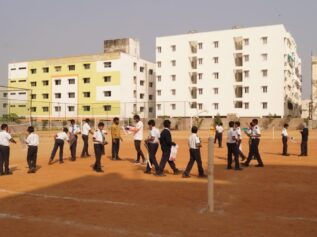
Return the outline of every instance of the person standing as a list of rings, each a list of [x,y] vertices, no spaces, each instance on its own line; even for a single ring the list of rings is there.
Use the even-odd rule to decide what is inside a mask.
[[[237,140],[238,154],[241,158],[243,162],[246,158],[246,157],[242,151],[242,134],[240,126],[240,122],[238,121],[237,121],[233,124],[235,124],[235,129],[237,133]]]
[[[69,129],[68,128],[70,136],[69,137],[70,150],[71,154],[71,161],[75,161],[76,159],[77,142],[78,138],[78,134],[80,134],[80,129],[78,125],[76,124],[74,119],[71,119],[70,122],[71,123]]]
[[[145,157],[143,152],[141,148],[141,143],[143,139],[143,123],[140,119],[140,116],[135,114],[133,118],[135,122],[135,126],[132,131],[133,131],[134,135],[134,145],[137,152],[137,158],[135,161],[136,164],[139,164],[140,162],[140,158],[142,158],[142,162],[145,163]]]
[[[3,175],[12,175],[12,173],[9,168],[10,152],[10,142],[15,144],[16,142],[11,136],[9,132],[8,131],[9,128],[7,124],[3,124],[1,125],[0,138],[0,176]]]
[[[156,159],[156,155],[158,148],[159,144],[160,132],[155,126],[155,122],[154,120],[150,120],[148,121],[149,131],[149,136],[147,140],[145,141],[148,148],[149,156],[149,162],[155,167],[156,173],[158,173],[160,169]],[[147,167],[146,168],[145,173],[149,174],[151,173],[151,169],[149,163],[147,163]]]
[[[162,156],[159,167],[160,169],[158,173],[155,174],[158,176],[165,176],[164,171],[165,165],[166,167],[166,162],[168,162],[174,173],[176,175],[180,173],[179,169],[176,168],[176,165],[174,161],[169,160],[172,146],[176,146],[176,143],[172,141],[172,138],[170,130],[171,123],[170,120],[165,120],[163,123],[164,128],[160,135],[160,143],[162,152]]]
[[[257,119],[253,119],[252,122],[253,127],[250,135],[251,141],[251,150],[249,154],[246,162],[245,162],[241,164],[247,167],[248,167],[250,162],[253,156],[257,159],[258,165],[257,163],[256,167],[264,167],[264,165],[259,152],[259,146],[261,134],[260,129],[258,125],[258,121]]]
[[[58,149],[59,147],[59,162],[60,164],[64,163],[63,158],[63,153],[64,143],[65,139],[68,143],[69,141],[68,130],[69,129],[65,127],[62,132],[57,133],[54,138],[55,138],[55,142],[54,145],[49,161],[49,165],[53,164],[53,161],[55,156]]]
[[[224,128],[223,127],[223,123],[220,123],[216,129],[217,133],[218,145],[219,148],[222,148],[222,140]]]
[[[113,122],[111,128],[112,146],[112,160],[121,160],[120,156],[119,158],[120,141],[122,141],[123,140],[121,136],[119,124],[119,118],[117,117],[116,116],[113,120]]]
[[[217,124],[216,122],[215,131],[214,144],[216,144],[218,137],[218,131],[217,131],[219,124],[218,126],[218,122]]]
[[[306,123],[304,123],[304,127],[302,131],[300,131],[301,135],[301,154],[298,156],[305,156],[309,155],[307,153],[307,146],[309,133]]]
[[[229,122],[229,127],[227,139],[227,151],[228,149],[227,158],[227,170],[232,169],[232,156],[234,156],[235,164],[235,170],[242,170],[240,167],[239,160],[239,156],[238,149],[239,151],[238,144],[238,134],[234,126],[235,126],[235,123],[232,121]]]
[[[29,167],[28,173],[34,173],[36,172],[36,168],[38,149],[39,141],[39,137],[38,135],[34,133],[34,128],[33,126],[29,126],[27,130],[29,134],[25,141],[28,146],[27,157],[28,168]]]
[[[284,124],[281,135],[282,137],[282,142],[283,146],[282,155],[285,156],[289,156],[288,151],[287,153],[288,149],[288,134],[287,130],[289,126],[287,123],[285,124]]]
[[[88,152],[89,144],[89,133],[92,134],[93,134],[93,132],[89,124],[90,122],[90,120],[89,119],[85,119],[82,128],[82,137],[84,145],[83,144],[83,149],[81,155],[82,158],[89,157],[90,157],[89,150]]]
[[[189,178],[192,167],[195,161],[196,161],[198,168],[199,177],[207,177],[204,172],[204,170],[202,164],[200,148],[201,148],[201,143],[199,137],[197,136],[198,128],[195,126],[193,126],[191,130],[192,133],[188,140],[189,150],[190,159],[185,170],[183,174],[183,178]]]
[[[95,163],[93,167],[93,171],[94,170],[97,172],[104,172],[102,169],[101,165],[101,161],[102,153],[103,148],[107,143],[105,139],[104,130],[103,132],[104,127],[104,123],[103,122],[99,122],[98,124],[98,128],[94,133],[93,137],[94,145],[95,159]]]

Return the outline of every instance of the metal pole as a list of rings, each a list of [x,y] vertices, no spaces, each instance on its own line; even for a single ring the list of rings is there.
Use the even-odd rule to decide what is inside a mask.
[[[212,137],[211,136],[208,140],[208,210],[209,212],[213,212],[214,210],[214,138]]]

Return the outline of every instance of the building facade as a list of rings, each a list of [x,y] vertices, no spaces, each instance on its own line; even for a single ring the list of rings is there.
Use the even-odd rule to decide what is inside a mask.
[[[24,95],[9,92],[9,108],[11,113],[15,113],[21,116],[29,115],[30,111],[33,118],[58,118],[113,117],[118,116],[122,118],[128,118],[132,116],[136,113],[143,117],[155,117],[155,64],[139,58],[139,43],[132,39],[120,39],[116,40],[105,41],[105,53],[96,55],[80,56],[15,63],[9,64],[9,76],[8,87],[28,88],[28,91],[20,92]],[[117,45],[120,51],[113,48],[107,49],[113,44]]]
[[[313,56],[311,60],[311,66],[312,76],[311,80],[312,84],[311,89],[312,100],[311,117],[313,120],[317,120],[317,57],[315,56]]]
[[[286,31],[283,25],[275,25],[262,27],[244,28],[238,28],[229,30],[160,37],[156,38],[156,116],[192,117],[199,116],[213,116],[217,115],[224,116],[234,114],[240,117],[286,116],[300,116],[301,96],[301,61],[298,56],[296,44],[291,34]]]

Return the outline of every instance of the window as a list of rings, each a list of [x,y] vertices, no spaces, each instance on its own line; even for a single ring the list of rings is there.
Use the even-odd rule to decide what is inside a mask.
[[[203,104],[201,103],[198,104],[198,109],[201,110],[203,109]]]
[[[157,104],[157,110],[161,110],[161,104]]]
[[[171,75],[171,77],[172,81],[176,81],[176,75]]]
[[[219,58],[217,57],[213,57],[213,60],[214,64],[218,64],[219,62]]]
[[[198,79],[201,79],[199,80],[203,79],[203,73],[198,73]]]
[[[42,107],[43,112],[48,112],[49,110],[49,108],[47,107]]]
[[[153,69],[149,69],[149,75],[153,75],[154,74],[154,70]]]
[[[263,61],[267,61],[268,55],[266,54],[261,54],[262,59]]]
[[[54,67],[56,72],[60,72],[62,68],[61,66],[56,66]]]
[[[175,89],[171,89],[171,91],[172,95],[176,95],[176,90]]]
[[[172,62],[171,60],[172,66],[176,66],[176,60],[172,60]]]
[[[44,67],[43,69],[43,73],[49,73],[49,68],[48,67]]]
[[[10,93],[10,95],[16,95],[16,93]]]
[[[31,69],[30,72],[31,70],[31,74],[36,74],[37,70],[38,69]]]
[[[75,79],[68,79],[68,82],[71,86],[71,84],[75,84]]]
[[[171,48],[174,53],[176,50],[176,45],[172,45]]]
[[[14,71],[16,70],[16,68],[12,68],[9,70]]]
[[[203,43],[199,42],[201,43],[198,43],[198,49],[203,49]]]
[[[104,82],[111,82],[111,76],[105,76],[104,78]]]
[[[203,88],[199,88],[198,90],[198,94],[201,95],[203,94]]]
[[[3,106],[3,108],[7,108],[7,103],[4,103]]]
[[[159,45],[157,48],[157,52],[160,53],[162,52],[162,49]]]
[[[135,89],[133,92],[133,97],[136,98],[137,97],[137,93]]]
[[[19,67],[19,70],[26,70],[26,67]]]
[[[152,113],[153,111],[153,107],[149,107],[149,113]]]
[[[213,42],[214,48],[218,48],[219,46],[219,41],[215,41]]]
[[[12,83],[13,83],[17,82],[14,80],[9,81]]]
[[[140,99],[144,99],[144,94],[140,94]]]
[[[219,108],[219,104],[217,103],[215,103],[213,104],[214,110],[218,110]]]
[[[219,93],[219,89],[217,88],[213,88],[214,92],[214,94],[218,94]]]
[[[111,93],[112,95],[111,91],[104,91],[104,96],[107,97],[111,97]]]
[[[268,70],[266,69],[264,70],[262,70],[262,75],[263,77],[267,77],[268,73]]]
[[[197,107],[197,103],[196,102],[192,102],[191,104],[191,108],[194,109],[198,108]]]
[[[244,87],[244,93],[247,93],[245,94],[249,93],[249,87]]]
[[[201,58],[198,59],[198,64],[201,64],[199,65],[203,64],[203,59]]]
[[[111,68],[111,62],[104,62],[104,68]]]
[[[61,85],[61,80],[59,79],[57,80],[55,80],[55,85]]]
[[[157,63],[157,67],[160,68],[161,68],[161,62],[159,60]]]
[[[87,111],[85,112],[90,111],[90,106],[83,106],[83,111]]]
[[[153,100],[153,95],[149,95],[149,100]]]
[[[262,44],[267,44],[268,40],[268,37],[262,37],[261,40],[262,40]]]
[[[249,44],[249,39],[247,38],[243,40],[244,44],[244,46],[250,45]]]
[[[30,82],[31,86],[34,87],[38,84],[35,82]]]
[[[262,86],[262,89],[263,93],[267,93],[268,89],[268,87],[266,86]]]
[[[249,61],[249,55],[244,55],[244,61],[247,62]]]
[[[17,82],[26,82],[26,80],[20,80]]]
[[[157,76],[157,78],[158,82],[161,82],[161,76]]]
[[[90,92],[83,92],[83,96],[86,98],[90,98]]]
[[[36,94],[31,94],[31,99],[36,99]]]
[[[142,80],[140,80],[140,86],[144,86],[145,82]]]
[[[161,90],[157,90],[157,95],[160,96],[161,96]]]
[[[74,112],[75,110],[75,106],[68,106],[68,111],[70,112]]]
[[[55,97],[56,99],[60,99],[61,97],[61,93],[55,93]]]
[[[136,84],[137,84],[137,77],[135,75],[133,78],[133,83]]]
[[[268,103],[267,102],[263,102],[262,104],[262,108],[265,109],[267,109],[268,105]]]
[[[61,106],[56,106],[54,107],[55,111],[56,112],[61,112]]]
[[[18,107],[26,107],[26,105],[18,105]]]
[[[75,65],[69,65],[68,67],[69,71],[74,71],[75,69]]]
[[[49,81],[47,80],[43,80],[43,82],[42,80],[43,86],[48,86],[49,85]]]
[[[249,109],[249,103],[247,101],[245,104],[244,102],[244,107],[245,109]]]
[[[136,69],[137,71],[137,63],[134,62],[133,66],[135,71]]]
[[[111,105],[104,105],[104,111],[111,111]]]
[[[42,95],[43,99],[48,99],[49,98],[49,94],[47,93],[43,93]]]
[[[152,88],[153,86],[153,82],[149,82],[149,87]]]
[[[74,92],[70,92],[69,94],[68,92],[68,97],[71,98],[75,98],[75,93]]]
[[[171,104],[171,109],[174,110],[176,109],[176,104]]]
[[[83,83],[85,84],[89,84],[90,82],[90,78],[83,78]]]
[[[244,78],[249,78],[249,71],[247,70],[245,71],[244,72]]]
[[[5,97],[7,97],[7,93],[3,93],[3,97],[7,98]]]
[[[87,63],[88,64],[83,64],[84,69],[90,69],[90,67],[91,65]]]
[[[142,107],[144,106],[140,107],[140,112],[144,112],[144,107]]]
[[[144,72],[144,67],[140,67],[140,72]]]
[[[36,107],[31,107],[31,112],[36,112]]]
[[[219,79],[219,74],[220,73],[216,72],[214,74],[213,72],[214,78],[215,79]]]

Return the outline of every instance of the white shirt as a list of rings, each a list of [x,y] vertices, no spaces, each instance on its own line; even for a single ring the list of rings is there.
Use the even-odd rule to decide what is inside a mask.
[[[224,130],[225,129],[221,126],[216,126],[216,130],[218,133],[222,133]]]
[[[282,131],[282,133],[281,133],[283,137],[288,137],[288,133],[286,128],[283,128]]]
[[[6,131],[5,130],[1,130],[0,133],[0,145],[4,146],[8,146],[10,145],[10,141],[12,138],[10,134]]]
[[[58,134],[57,132],[57,136],[56,139],[63,140],[64,142],[64,140],[68,141],[69,139],[68,135],[64,132],[59,132]]]
[[[149,133],[150,133],[150,137],[155,139],[154,140],[150,142],[153,143],[159,143],[160,133],[159,129],[155,128],[157,127],[152,127],[152,128]]]
[[[134,140],[140,140],[140,142],[143,138],[143,123],[144,122],[141,121],[137,122],[137,123],[135,127],[136,130],[138,130],[134,135]]]
[[[39,144],[39,136],[37,134],[33,133],[31,133],[31,135],[30,133],[26,139],[26,141],[27,145],[32,146],[38,146]]]
[[[91,129],[90,125],[86,122],[83,124],[82,131],[83,136],[84,135],[88,135],[90,130],[91,130]]]
[[[196,146],[200,144],[200,140],[198,136],[196,136],[198,135],[194,133],[189,137],[188,142],[188,144],[190,149],[199,149],[199,146]]]
[[[104,131],[99,129],[95,131],[93,136],[94,140],[94,144],[104,144],[105,142],[105,138]]]
[[[241,129],[242,128],[238,127],[235,129],[238,135],[239,139],[242,139],[242,134]]]
[[[76,134],[80,133],[80,129],[78,125],[76,124],[72,125],[70,125],[69,130],[70,133]]]
[[[260,127],[257,125],[254,126],[252,131],[253,135],[261,135]]]
[[[238,137],[238,134],[236,130],[232,128],[229,128],[228,132],[227,143],[233,144],[231,143],[235,143],[237,142],[233,139]]]

